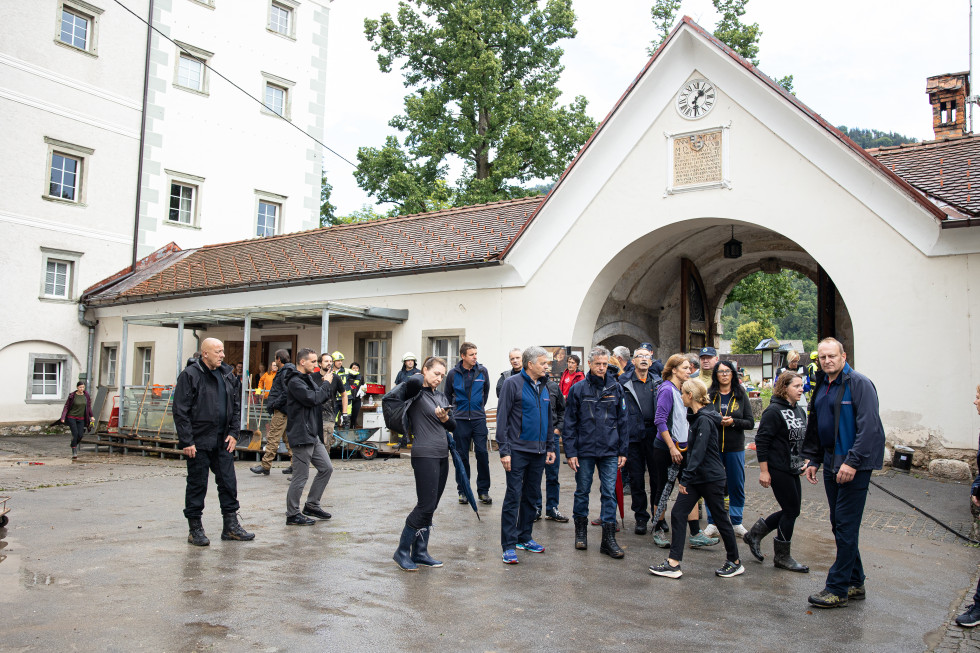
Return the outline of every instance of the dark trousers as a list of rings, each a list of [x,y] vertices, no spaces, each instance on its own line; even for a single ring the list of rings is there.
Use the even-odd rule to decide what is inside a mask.
[[[724,498],[725,480],[712,483],[686,485],[687,494],[678,494],[671,512],[671,539],[670,558],[681,561],[687,534],[685,528],[689,514],[702,497],[715,516],[715,523],[725,547],[727,559],[734,564],[739,558],[735,534],[727,513],[724,508]]]
[[[546,490],[545,495],[545,505],[546,513],[558,508],[559,502],[559,494],[560,488],[559,475],[559,471],[561,463],[560,458],[560,454],[556,446],[556,458],[554,463],[550,464],[546,463],[544,468],[545,486]],[[537,512],[541,510],[541,500],[540,496],[536,507]]]
[[[652,516],[655,514],[657,506],[665,489],[667,481],[668,471],[672,462],[669,449],[665,448],[652,447],[653,453],[652,453],[655,475],[656,485],[652,500],[652,505],[650,511]],[[659,521],[667,522],[668,516],[666,513],[660,516]]]
[[[776,538],[785,541],[790,541],[794,532],[795,522],[800,513],[802,496],[801,489],[801,483],[799,475],[770,467],[771,488],[781,509],[768,516],[765,520],[768,529],[777,532]]]
[[[74,419],[69,417],[64,421],[69,427],[72,436],[71,441],[71,447],[73,448],[79,445],[79,443],[84,434],[85,428],[85,423],[83,419]]]
[[[490,482],[489,460],[487,446],[488,429],[485,419],[474,420],[456,419],[456,429],[453,434],[457,449],[462,459],[467,478],[471,479],[469,457],[470,445],[471,441],[474,446],[477,469],[477,477],[476,486],[478,495],[489,494]],[[458,494],[464,494],[462,486],[457,486]]]
[[[653,442],[653,438],[644,438],[639,441],[629,443],[627,462],[630,483],[631,499],[631,509],[634,513],[637,524],[648,522],[651,518],[651,512],[655,511],[659,498],[657,493],[658,479],[657,468],[655,463]],[[649,486],[650,490],[649,501],[650,513],[648,507],[646,485],[646,478],[649,474]]]
[[[542,475],[545,464],[546,454],[540,454],[517,451],[511,451],[511,470],[506,473],[507,487],[502,507],[501,522],[501,542],[503,550],[514,549],[517,543],[522,543],[532,539],[533,524],[541,498],[541,485]]]
[[[351,428],[357,428],[357,419],[360,413],[362,401],[360,397],[356,397],[351,400]]]
[[[187,458],[187,473],[184,516],[188,518],[200,518],[203,513],[209,478],[209,471],[214,474],[222,514],[234,513],[239,510],[239,503],[237,499],[237,482],[234,465],[234,455],[222,447],[210,450],[197,449],[195,458]]]
[[[835,561],[827,574],[826,589],[840,597],[847,597],[848,587],[864,585],[865,576],[858,546],[860,525],[866,500],[872,470],[857,471],[853,479],[848,483],[840,484],[836,483],[836,474],[824,467],[824,484],[830,511],[830,519],[837,546],[837,553]]]
[[[417,498],[417,504],[406,519],[406,525],[412,529],[419,530],[429,527],[432,523],[432,517],[446,486],[448,477],[449,463],[448,457],[438,458],[420,458],[412,457],[411,462],[415,478]]]

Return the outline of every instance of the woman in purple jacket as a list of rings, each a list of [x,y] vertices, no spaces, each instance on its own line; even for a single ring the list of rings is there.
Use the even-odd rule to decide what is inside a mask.
[[[71,443],[72,459],[77,459],[79,445],[87,424],[95,424],[89,394],[85,391],[85,382],[79,382],[76,387],[76,391],[67,398],[60,420],[62,424],[67,423],[72,435]]]

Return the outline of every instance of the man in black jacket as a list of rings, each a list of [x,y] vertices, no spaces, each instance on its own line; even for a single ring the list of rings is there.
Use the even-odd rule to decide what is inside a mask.
[[[178,377],[173,396],[173,419],[179,442],[187,461],[187,473],[184,514],[189,524],[188,542],[196,546],[210,545],[201,522],[210,471],[215,477],[223,520],[222,540],[253,540],[255,535],[244,531],[238,520],[237,482],[234,465],[234,453],[240,428],[240,386],[231,367],[223,362],[225,354],[222,341],[209,337],[202,342],[200,359],[183,370]]]
[[[657,485],[656,469],[653,457],[653,444],[657,434],[654,425],[657,391],[661,380],[649,373],[653,357],[651,351],[641,347],[632,352],[634,369],[631,374],[624,374],[619,379],[624,388],[624,398],[626,402],[629,433],[629,446],[627,462],[631,499],[631,509],[634,513],[636,522],[634,532],[641,535],[647,534],[647,524],[651,517],[651,512],[655,513],[659,497],[654,496]],[[650,496],[648,505],[645,480],[649,473]]]
[[[320,500],[332,474],[333,468],[323,442],[322,404],[335,389],[332,384],[324,383],[313,375],[318,360],[314,350],[304,348],[298,352],[295,370],[285,378],[286,392],[287,436],[292,443],[293,459],[293,475],[286,497],[287,514],[286,525],[312,525],[316,521],[310,517],[326,520],[332,516],[321,508]],[[311,462],[317,471],[301,514],[299,501],[307,480]]]
[[[502,386],[505,380],[511,376],[520,374],[522,370],[522,350],[519,348],[513,348],[508,355],[511,369],[502,372],[496,384],[495,392],[499,400]]]
[[[285,389],[285,378],[291,374],[286,372],[286,367],[295,372],[295,367],[290,362],[289,350],[280,349],[275,352],[276,362],[278,366],[270,391],[265,403],[265,407],[271,418],[268,425],[265,450],[261,463],[250,468],[252,473],[270,475],[271,464],[277,454],[280,441],[284,442],[288,452],[292,453],[286,432],[287,420],[285,409],[286,396]],[[292,465],[283,470],[284,474],[292,473]]]

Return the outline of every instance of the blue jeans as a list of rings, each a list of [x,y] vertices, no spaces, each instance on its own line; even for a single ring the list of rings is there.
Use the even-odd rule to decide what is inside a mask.
[[[560,485],[559,480],[560,458],[560,454],[556,448],[556,457],[555,462],[550,465],[546,463],[544,469],[546,496],[545,505],[546,513],[558,508],[559,503],[559,495]],[[541,511],[541,499],[539,498],[536,507],[537,511]]]
[[[618,464],[618,456],[605,456],[600,458],[590,457],[578,457],[579,468],[576,473],[576,489],[574,494],[573,515],[577,517],[588,517],[589,509],[589,498],[595,471],[597,467],[599,471],[601,502],[600,518],[603,523],[616,523],[616,510],[617,506],[616,491],[616,484]]]
[[[730,521],[733,526],[742,524],[745,499],[744,485],[745,479],[745,453],[741,452],[724,452],[720,454],[727,476],[727,490],[729,498],[729,515]],[[706,505],[707,520],[709,524],[715,523]]]
[[[837,484],[835,473],[824,467],[824,484],[830,511],[830,519],[837,546],[837,553],[835,561],[827,574],[826,589],[840,597],[846,597],[849,586],[859,586],[864,584],[865,576],[858,547],[859,531],[872,470],[857,471],[852,481],[844,484]]]
[[[532,539],[533,524],[541,498],[541,480],[547,454],[540,454],[517,451],[511,451],[511,470],[506,473],[507,487],[502,506],[501,521],[501,544],[503,550],[513,549],[518,544]]]
[[[488,430],[485,419],[475,420],[458,419],[456,423],[456,429],[453,434],[457,450],[462,458],[463,466],[468,478],[472,480],[469,458],[470,445],[473,441],[477,468],[477,475],[476,486],[478,495],[484,495],[489,494],[490,484],[490,475],[487,445]],[[463,488],[457,484],[457,494],[464,494]]]

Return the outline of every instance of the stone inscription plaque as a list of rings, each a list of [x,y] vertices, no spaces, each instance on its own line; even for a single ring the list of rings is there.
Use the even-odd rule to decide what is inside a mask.
[[[673,138],[673,187],[680,187],[719,182],[723,182],[723,139],[721,130]]]

